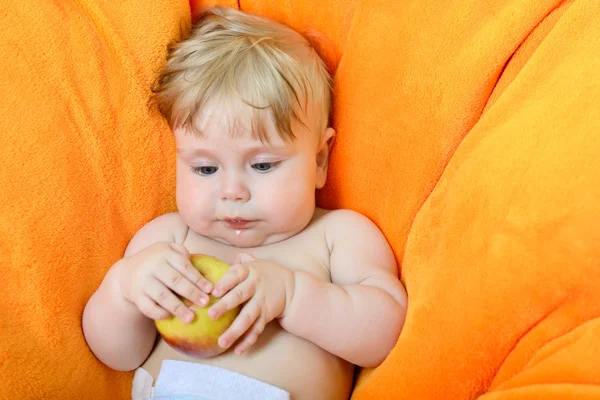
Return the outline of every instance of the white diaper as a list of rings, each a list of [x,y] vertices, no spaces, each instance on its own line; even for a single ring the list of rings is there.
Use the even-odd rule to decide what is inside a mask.
[[[155,386],[153,387],[153,377],[145,370],[139,367],[135,373],[132,389],[132,400],[147,400],[151,399],[164,400],[290,400],[290,395],[287,391],[252,378],[224,369],[208,365],[174,360],[164,360]]]

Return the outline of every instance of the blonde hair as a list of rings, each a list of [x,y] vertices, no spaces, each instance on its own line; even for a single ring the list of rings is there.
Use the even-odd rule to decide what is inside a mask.
[[[331,77],[325,65],[315,50],[305,38],[290,28],[270,20],[238,11],[230,8],[215,7],[204,10],[195,24],[189,37],[170,48],[168,60],[153,89],[153,100],[174,130],[181,127],[202,136],[195,124],[196,116],[209,100],[236,97],[253,108],[252,125],[252,134],[264,141],[269,141],[264,127],[266,114],[270,111],[277,131],[282,139],[287,142],[295,139],[291,124],[293,118],[306,126],[302,118],[316,111],[318,127],[306,127],[311,130],[318,129],[320,134],[328,127],[331,104]]]

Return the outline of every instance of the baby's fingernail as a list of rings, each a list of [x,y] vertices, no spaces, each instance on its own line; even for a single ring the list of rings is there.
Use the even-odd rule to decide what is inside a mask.
[[[208,303],[208,299],[203,297],[204,298],[202,298],[198,301],[198,305],[202,307],[205,307]]]
[[[212,284],[209,282],[205,282],[203,285],[203,289],[205,292],[206,293],[210,293],[213,288]]]
[[[184,318],[185,322],[189,322],[188,323],[193,321],[195,313],[194,315],[194,313],[190,311],[191,312],[186,312]]]
[[[227,348],[229,345],[228,341],[224,339],[219,339],[219,346],[223,348]]]

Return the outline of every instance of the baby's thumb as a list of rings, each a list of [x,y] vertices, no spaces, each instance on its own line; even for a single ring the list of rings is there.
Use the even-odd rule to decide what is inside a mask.
[[[247,253],[239,253],[235,258],[233,262],[233,264],[245,264],[250,263],[255,261],[256,259],[255,257]]]

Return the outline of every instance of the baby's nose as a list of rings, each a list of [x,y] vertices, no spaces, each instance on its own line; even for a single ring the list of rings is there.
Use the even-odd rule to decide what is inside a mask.
[[[222,200],[240,201],[247,202],[250,198],[250,192],[247,187],[242,180],[235,177],[228,177],[223,184],[221,195]]]

